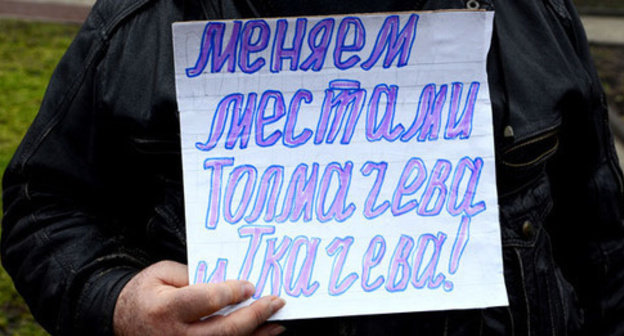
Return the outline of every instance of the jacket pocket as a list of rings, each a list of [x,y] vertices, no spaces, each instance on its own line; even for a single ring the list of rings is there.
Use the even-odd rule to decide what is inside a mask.
[[[513,144],[502,150],[499,154],[499,158],[497,168],[497,181],[500,197],[506,197],[512,196],[525,189],[535,185],[544,176],[545,166],[549,159],[555,155],[559,147],[558,127],[540,133],[523,141]],[[549,189],[543,192],[549,194]]]
[[[180,155],[180,143],[178,139],[164,139],[141,137],[134,137],[130,139],[130,143],[132,147],[138,153],[146,155]]]
[[[544,225],[552,207],[552,201],[549,195],[549,185],[546,177],[542,176],[537,182],[518,195],[501,207],[503,251],[506,282],[513,319],[512,324],[515,335],[568,335],[578,329],[581,319],[573,288],[563,277],[553,258],[551,242],[550,237]]]
[[[504,165],[511,168],[528,168],[536,166],[544,162],[556,153],[559,145],[559,141],[556,128],[554,129],[535,136],[522,142],[515,144],[503,151],[501,163]]]

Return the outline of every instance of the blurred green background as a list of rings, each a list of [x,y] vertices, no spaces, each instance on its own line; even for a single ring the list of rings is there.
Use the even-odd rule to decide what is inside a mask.
[[[3,173],[12,155],[35,115],[54,67],[79,29],[79,25],[37,22],[0,18],[0,173]],[[0,267],[0,335],[47,335],[33,319],[22,299],[16,292],[9,276]],[[624,103],[624,47],[592,47],[592,51],[609,97],[613,102]],[[624,9],[624,0],[576,0],[577,5],[587,8],[612,8]]]
[[[78,25],[31,22],[8,19],[0,19],[0,172],[3,173],[11,157],[37,112],[50,77],[55,66],[79,29]],[[4,270],[0,267],[0,335],[47,335],[33,319],[28,309],[21,298],[16,292],[11,280]]]

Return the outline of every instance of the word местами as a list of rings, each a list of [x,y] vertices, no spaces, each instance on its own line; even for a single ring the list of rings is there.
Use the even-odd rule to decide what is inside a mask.
[[[364,124],[366,141],[373,142],[383,140],[390,142],[398,141],[408,142],[414,139],[420,142],[438,140],[443,129],[444,140],[465,139],[470,137],[475,104],[481,83],[475,82],[470,84],[463,107],[460,100],[464,91],[462,83],[443,84],[437,89],[434,83],[425,85],[420,94],[417,107],[410,126],[406,127],[400,123],[394,124],[399,89],[397,85],[378,84],[373,90],[367,104],[367,90],[360,87],[360,81],[340,79],[331,82],[325,92],[315,131],[305,127],[299,134],[295,134],[299,112],[303,103],[310,104],[315,99],[311,91],[301,89],[294,93],[287,108],[284,94],[278,90],[266,90],[260,95],[254,92],[248,93],[246,97],[241,93],[231,93],[219,101],[214,114],[207,141],[195,143],[197,149],[208,152],[216,147],[226,131],[227,120],[231,120],[223,148],[233,150],[238,141],[240,150],[247,148],[252,134],[256,145],[262,147],[271,147],[281,142],[286,147],[292,148],[304,145],[310,141],[317,145],[322,143],[333,144],[342,131],[339,143],[346,146],[350,143],[359,122]],[[265,136],[265,130],[268,126],[281,128]],[[363,112],[366,120],[360,121]],[[379,105],[385,101],[385,107]],[[446,127],[442,126],[446,120]]]

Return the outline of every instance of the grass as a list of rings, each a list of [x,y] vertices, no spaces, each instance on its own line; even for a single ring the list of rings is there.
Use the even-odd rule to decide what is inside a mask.
[[[77,32],[80,26],[0,19],[0,79],[0,172],[3,172],[20,141],[37,112],[48,81],[55,66]],[[16,293],[11,280],[4,270],[0,267],[0,335],[48,335],[35,321],[20,296]]]

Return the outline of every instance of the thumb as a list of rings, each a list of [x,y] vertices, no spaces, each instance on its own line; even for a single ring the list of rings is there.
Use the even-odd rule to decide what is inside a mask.
[[[187,272],[188,268],[186,265],[176,262],[172,261],[160,261],[150,267],[152,272],[154,272],[154,277],[161,281],[164,284],[179,288],[180,287],[186,287],[189,283],[188,276]]]

